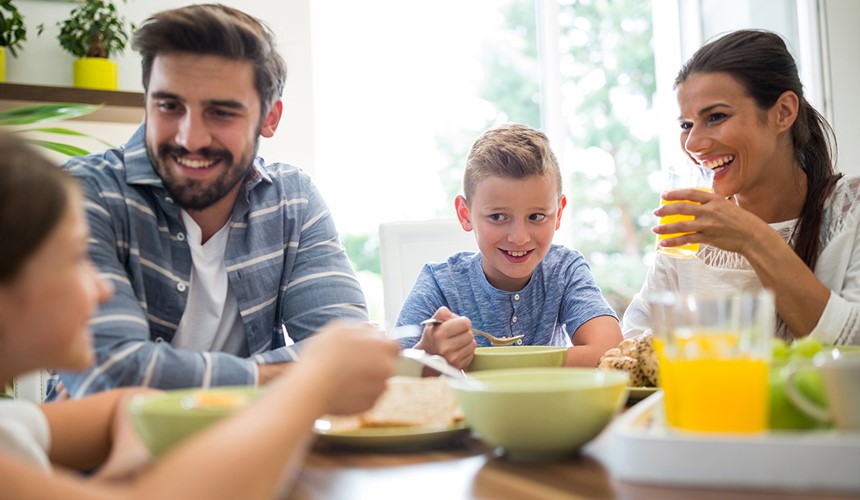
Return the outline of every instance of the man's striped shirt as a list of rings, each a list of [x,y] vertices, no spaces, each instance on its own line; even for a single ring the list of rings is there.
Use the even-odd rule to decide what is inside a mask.
[[[250,355],[248,359],[221,352],[198,352],[172,348],[170,343],[185,309],[190,283],[192,261],[179,206],[172,200],[147,156],[142,125],[125,146],[89,156],[73,158],[64,166],[82,182],[91,234],[90,253],[103,277],[113,282],[115,297],[101,306],[90,324],[95,335],[96,363],[86,372],[60,376],[73,397],[118,386],[141,385],[160,388],[199,387],[256,383],[256,364],[294,360],[295,349],[285,345],[280,326],[285,324],[291,339],[300,342],[334,318],[367,319],[367,308],[362,290],[340,242],[329,210],[308,176],[296,167],[281,163],[265,165],[261,157],[255,158],[233,210],[225,256],[229,283],[237,299]]]

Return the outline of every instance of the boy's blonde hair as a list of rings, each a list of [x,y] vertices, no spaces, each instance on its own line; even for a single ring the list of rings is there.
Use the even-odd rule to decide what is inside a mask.
[[[467,158],[463,183],[464,195],[468,203],[471,199],[478,182],[490,176],[495,176],[519,179],[533,176],[550,177],[555,178],[559,199],[562,195],[562,183],[560,169],[556,158],[549,146],[548,138],[540,131],[521,124],[506,124],[486,130],[474,143]]]

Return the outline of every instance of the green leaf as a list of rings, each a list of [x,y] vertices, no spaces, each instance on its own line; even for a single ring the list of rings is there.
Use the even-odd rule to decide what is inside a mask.
[[[109,147],[113,147],[113,144],[110,143],[92,135],[85,133],[69,129],[57,127],[42,127],[38,128],[34,128],[18,130],[16,131],[17,133],[26,132],[38,132],[58,134],[89,138],[99,142]]]
[[[7,125],[27,125],[53,121],[66,120],[90,114],[102,106],[100,105],[57,103],[47,103],[19,107],[0,111],[0,126]],[[52,141],[25,138],[25,142],[68,156],[76,156],[89,154],[88,150],[75,146]],[[14,133],[24,134],[36,132],[88,138],[99,142],[109,147],[113,147],[111,144],[95,136],[61,127],[38,127],[25,129],[12,129]]]
[[[79,147],[67,144],[34,139],[28,139],[27,142],[68,156],[80,156],[89,154],[89,151]]]
[[[53,104],[41,104],[31,105],[13,108],[0,112],[0,125],[23,125],[39,123],[43,122],[65,120],[87,115],[101,107],[101,105],[55,103]]]
[[[108,58],[123,51],[129,39],[130,34],[136,29],[136,25],[125,17],[120,15],[112,0],[83,0],[80,5],[71,11],[68,18],[56,24],[61,29],[57,37],[62,48],[77,57],[99,57]]]

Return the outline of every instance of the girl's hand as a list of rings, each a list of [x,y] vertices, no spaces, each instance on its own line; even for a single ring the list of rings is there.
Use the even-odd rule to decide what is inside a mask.
[[[308,341],[308,345],[302,350],[302,357],[295,369],[312,373],[313,383],[317,384],[323,394],[325,412],[335,414],[353,414],[369,409],[386,387],[386,380],[393,375],[400,348],[398,344],[385,338],[376,328],[365,323],[333,322],[327,325],[316,335]]]
[[[129,389],[127,393],[118,399],[113,420],[111,450],[104,464],[99,468],[94,477],[98,479],[111,480],[123,480],[132,478],[152,463],[153,457],[138,436],[134,428],[129,413],[125,410],[132,398],[140,394],[153,393],[159,392],[151,389],[139,388],[141,389]]]

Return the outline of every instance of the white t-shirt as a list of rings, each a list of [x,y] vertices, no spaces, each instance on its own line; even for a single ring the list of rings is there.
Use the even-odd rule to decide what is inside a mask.
[[[51,443],[50,436],[50,431],[47,420],[37,404],[28,401],[0,399],[0,453],[9,456],[21,457],[45,471],[51,471],[51,465],[47,454]]]
[[[188,299],[185,310],[171,343],[174,347],[198,351],[220,351],[244,357],[248,356],[248,346],[236,298],[229,284],[224,258],[226,246],[230,231],[229,223],[224,226],[205,243],[201,245],[202,231],[188,213],[182,209],[181,213],[186,229],[187,240],[193,261]]]

